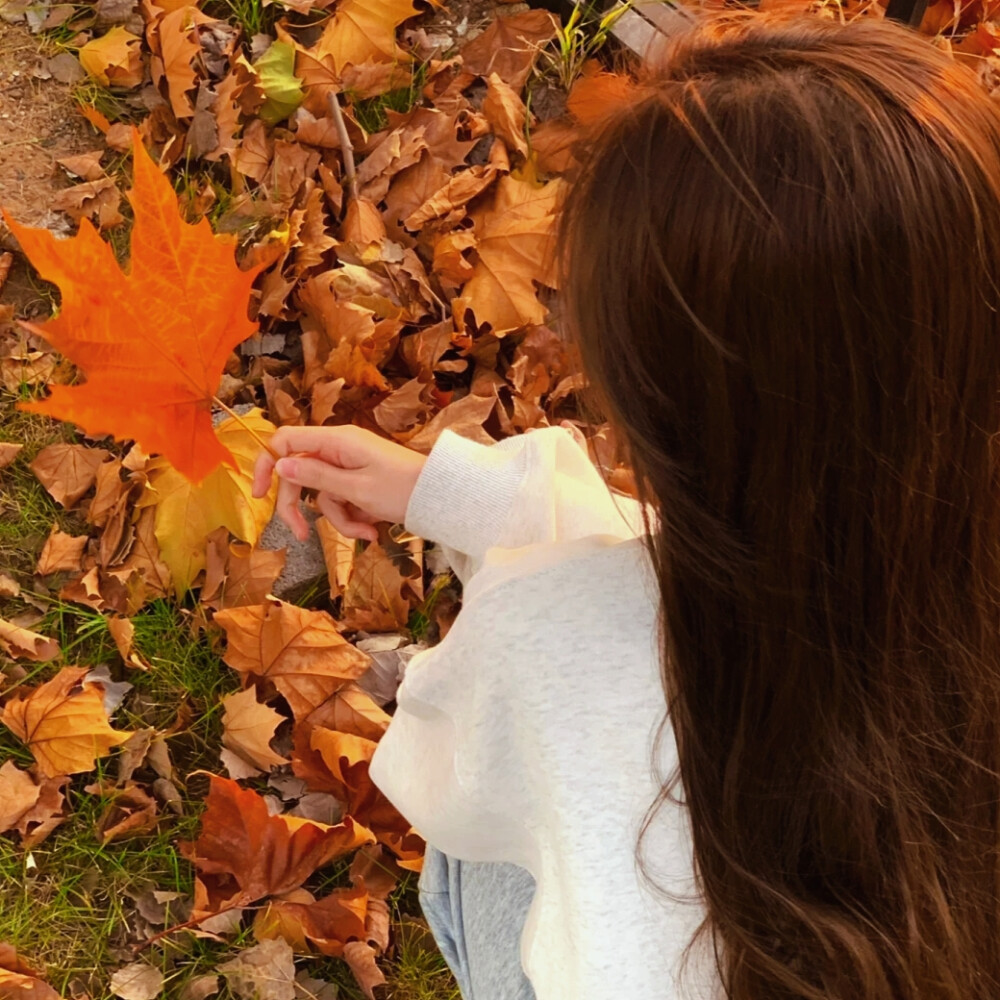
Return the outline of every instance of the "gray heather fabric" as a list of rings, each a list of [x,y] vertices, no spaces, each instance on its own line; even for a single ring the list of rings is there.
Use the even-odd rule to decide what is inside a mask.
[[[428,845],[418,884],[420,903],[436,940],[458,983],[464,1000],[535,1000],[535,994],[522,969],[520,958],[520,939],[526,915],[535,891],[535,880],[526,869],[505,862],[471,862],[455,859]]]

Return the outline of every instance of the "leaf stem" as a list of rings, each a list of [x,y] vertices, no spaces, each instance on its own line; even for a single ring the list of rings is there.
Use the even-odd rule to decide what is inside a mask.
[[[272,456],[276,460],[282,457],[269,444],[236,412],[219,399],[218,396],[214,396],[212,401],[222,409],[226,414],[232,418],[249,434],[252,439]]]
[[[328,96],[328,101],[341,146],[342,157],[344,162],[345,178],[348,184],[351,196],[356,202],[359,198],[358,187],[352,144],[348,135],[344,118],[337,92],[331,92]]]

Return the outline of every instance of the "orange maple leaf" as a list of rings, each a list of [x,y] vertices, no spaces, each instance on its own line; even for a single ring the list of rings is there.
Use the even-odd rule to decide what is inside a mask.
[[[175,193],[133,131],[134,187],[127,193],[134,212],[129,271],[122,272],[110,247],[85,218],[73,239],[57,241],[51,232],[17,225],[4,210],[3,215],[29,259],[43,277],[59,286],[63,302],[57,317],[33,329],[85,373],[86,383],[74,386],[54,385],[47,400],[22,404],[23,409],[74,422],[92,435],[137,440],[146,452],[162,454],[191,481],[199,481],[223,461],[235,466],[235,460],[212,431],[211,408],[228,354],[257,329],[246,315],[251,286],[259,267],[242,272],[236,264],[233,238],[213,235],[207,218],[189,225],[181,217]]]

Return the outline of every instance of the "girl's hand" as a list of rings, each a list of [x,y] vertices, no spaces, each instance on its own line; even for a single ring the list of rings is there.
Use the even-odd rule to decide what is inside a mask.
[[[317,501],[320,510],[342,535],[353,538],[377,539],[378,533],[372,525],[378,521],[403,522],[411,493],[427,457],[354,424],[328,427],[284,426],[270,439],[270,447],[281,459],[263,451],[256,460],[252,492],[255,497],[262,497],[270,486],[272,471],[280,476],[276,511],[301,542],[309,536],[309,526],[298,506],[302,488],[318,490]]]

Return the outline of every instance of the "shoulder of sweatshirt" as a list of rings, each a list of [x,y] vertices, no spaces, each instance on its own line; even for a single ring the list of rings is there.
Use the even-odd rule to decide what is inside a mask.
[[[464,586],[463,602],[468,603],[489,591],[513,582],[541,575],[569,575],[579,586],[572,588],[591,592],[597,597],[603,588],[633,582],[642,587],[657,601],[657,586],[645,542],[647,536],[637,535],[626,539],[610,534],[594,534],[570,540],[558,540],[532,544],[515,548],[496,547],[486,550],[480,570]],[[612,567],[613,575],[609,578],[606,571]]]

